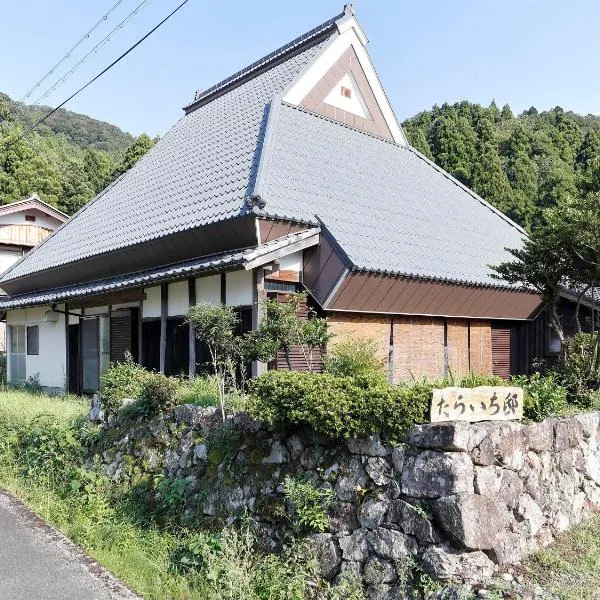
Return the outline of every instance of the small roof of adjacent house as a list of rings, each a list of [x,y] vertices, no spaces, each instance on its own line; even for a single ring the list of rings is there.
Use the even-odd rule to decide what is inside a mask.
[[[335,239],[350,268],[485,286],[500,284],[491,278],[489,265],[511,258],[505,247],[519,247],[525,231],[407,144],[364,48],[366,38],[348,7],[344,12],[203,93],[186,108],[186,114],[141,161],[2,277],[1,283],[208,224],[250,214],[290,220],[326,228]],[[324,76],[324,63],[351,45],[361,63],[390,135],[386,138],[303,108],[298,99],[310,92],[307,81]]]
[[[56,219],[62,223],[66,222],[70,216],[55,207],[42,200],[37,194],[33,194],[25,199],[0,206],[0,215],[6,215],[18,212],[24,212],[30,210],[38,210]]]

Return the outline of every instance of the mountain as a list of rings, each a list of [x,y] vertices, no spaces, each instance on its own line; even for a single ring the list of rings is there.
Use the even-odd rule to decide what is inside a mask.
[[[507,104],[500,110],[493,101],[488,108],[464,101],[453,104],[444,104],[419,113],[403,122],[403,127],[412,145],[474,191],[527,229],[534,227],[543,219],[543,210],[566,196],[584,196],[600,191],[600,117],[593,115],[584,116],[556,107],[551,110],[539,112],[534,106],[518,115],[514,115]]]
[[[81,148],[90,148],[107,152],[113,158],[118,160],[124,152],[135,140],[132,135],[109,123],[60,108],[36,130],[42,135],[57,134],[64,134],[69,142]],[[31,106],[10,99],[7,95],[0,92],[0,100],[5,101],[10,117],[24,127],[30,127],[34,124],[52,109],[47,106]]]
[[[30,106],[11,100],[7,95],[0,93],[0,205],[22,199],[36,193],[46,201],[69,214],[73,214],[119,175],[134,164],[155,143],[144,133],[136,139],[114,125],[63,109],[58,110],[33,132],[25,134],[51,108],[40,106]]]

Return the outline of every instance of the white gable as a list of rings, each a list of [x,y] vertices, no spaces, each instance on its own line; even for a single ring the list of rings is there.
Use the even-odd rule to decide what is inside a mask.
[[[325,98],[325,103],[364,118],[369,118],[370,114],[355,79],[351,73],[346,73]]]
[[[339,36],[326,46],[312,63],[288,88],[283,96],[283,101],[295,105],[300,106],[303,100],[348,48],[352,46],[363,70],[387,125],[395,142],[407,146],[407,140],[395,116],[370,58],[365,47],[367,40],[358,23],[353,15],[348,14],[338,21]],[[342,109],[358,115],[355,104],[355,110]],[[330,103],[338,108],[343,107]]]

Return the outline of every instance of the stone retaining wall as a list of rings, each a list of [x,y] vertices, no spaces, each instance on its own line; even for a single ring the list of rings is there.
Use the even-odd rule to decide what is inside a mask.
[[[511,422],[451,423],[412,427],[402,445],[386,446],[377,437],[340,443],[317,437],[309,431],[276,432],[240,413],[221,427],[215,410],[180,405],[167,417],[116,435],[103,453],[108,473],[116,478],[131,474],[133,464],[140,471],[189,480],[185,514],[230,522],[244,512],[251,514],[269,547],[276,550],[286,537],[293,521],[293,507],[286,504],[282,483],[286,475],[311,479],[315,486],[333,489],[338,500],[330,510],[328,531],[310,535],[318,553],[323,575],[334,580],[347,570],[360,576],[367,587],[381,596],[398,597],[398,588],[407,564],[414,560],[432,576],[443,581],[475,583],[487,580],[503,564],[513,563],[551,542],[555,536],[600,507],[600,413],[591,413],[526,425]]]

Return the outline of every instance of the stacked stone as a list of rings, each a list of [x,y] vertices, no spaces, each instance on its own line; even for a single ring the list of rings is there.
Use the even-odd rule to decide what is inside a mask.
[[[316,486],[334,490],[338,501],[331,510],[327,532],[312,535],[324,578],[340,581],[348,572],[360,577],[374,597],[401,597],[400,587],[407,585],[407,575],[415,562],[438,580],[472,584],[488,581],[500,565],[516,563],[526,555],[550,543],[555,536],[600,507],[600,413],[590,413],[525,425],[513,422],[449,423],[415,426],[407,434],[403,444],[391,447],[375,437],[341,443],[317,437],[309,431],[277,432],[241,413],[229,419],[225,426],[236,433],[238,442],[208,470],[207,466],[215,456],[209,442],[197,440],[218,426],[218,417],[205,409],[178,406],[173,413],[156,423],[144,424],[145,442],[141,444],[135,432],[126,433],[105,456],[111,476],[120,476],[125,455],[134,454],[138,464],[173,477],[186,477],[190,483],[187,511],[232,522],[235,515],[250,513],[270,548],[276,549],[285,538],[291,507],[285,505],[282,483],[286,475],[311,479]]]

